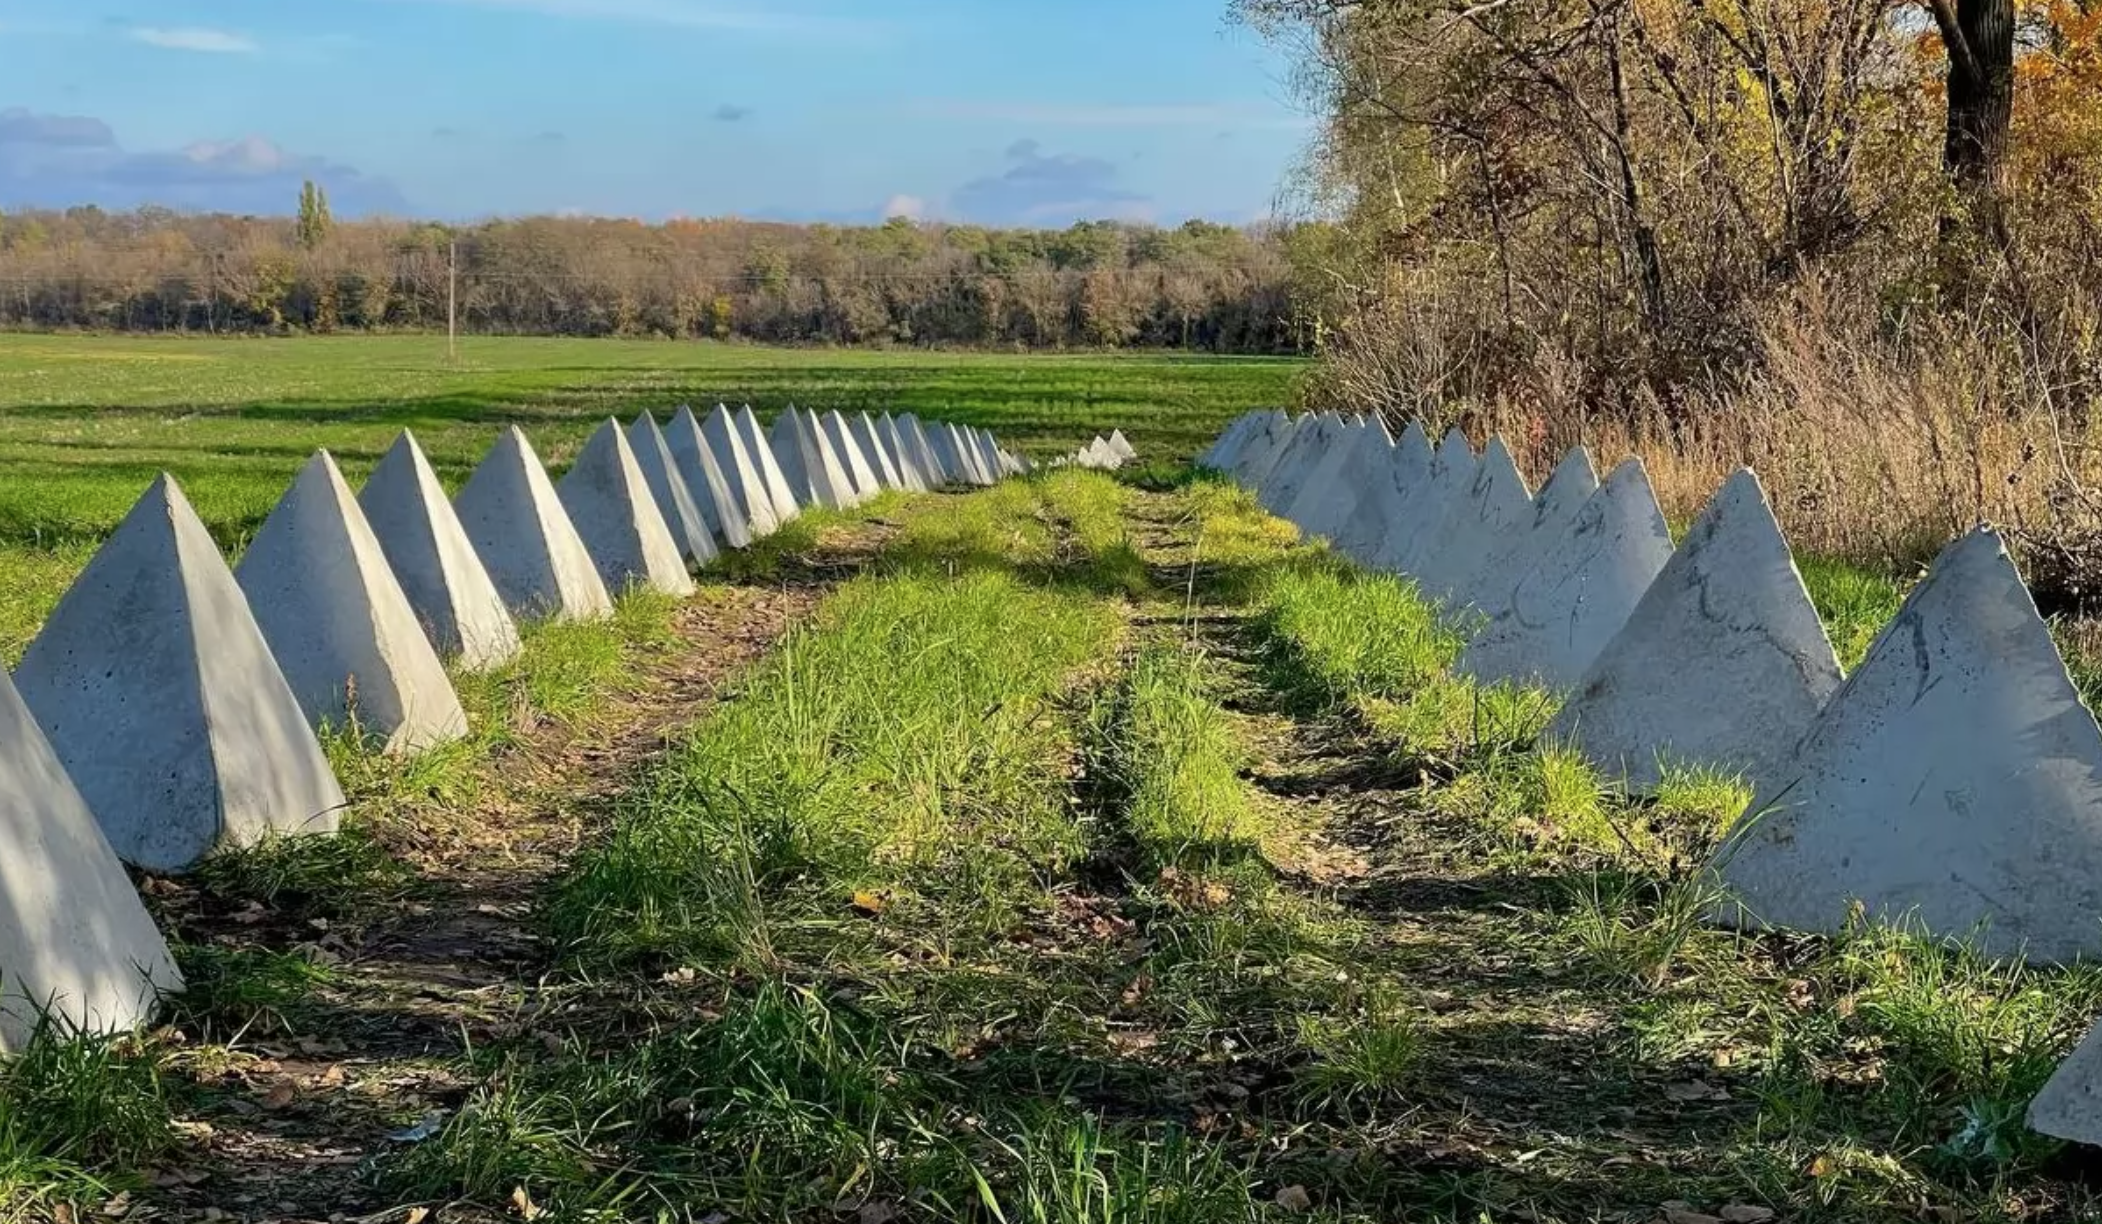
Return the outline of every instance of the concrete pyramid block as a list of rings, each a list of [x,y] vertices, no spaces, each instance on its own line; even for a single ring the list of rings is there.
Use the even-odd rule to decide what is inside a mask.
[[[813,481],[804,461],[802,443],[798,427],[798,411],[791,404],[776,417],[769,433],[769,443],[790,488],[792,496],[799,507],[819,505]]]
[[[358,498],[360,506],[421,626],[441,654],[454,655],[469,672],[490,669],[516,658],[522,647],[517,627],[422,450],[406,430],[368,478]]]
[[[1236,463],[1235,478],[1242,486],[1252,491],[1260,490],[1272,470],[1285,455],[1292,441],[1303,427],[1307,427],[1314,418],[1305,416],[1295,419],[1281,410],[1272,415],[1259,435],[1251,439]]]
[[[844,462],[823,428],[815,412],[795,413],[792,408],[791,426],[799,449],[801,465],[810,482],[817,503],[830,508],[852,508],[863,499],[848,473]]]
[[[701,426],[701,436],[750,535],[755,538],[771,534],[779,528],[780,522],[774,511],[773,496],[731,415],[725,406],[718,404]]]
[[[1198,458],[1197,466],[1214,470],[1226,470],[1253,429],[1258,428],[1263,414],[1251,410],[1234,419]]]
[[[980,456],[980,465],[986,469],[986,484],[999,484],[1007,479],[1007,465],[1001,462],[1001,444],[989,429],[972,429],[973,436],[977,442],[977,452]],[[1118,461],[1118,467],[1122,467],[1122,461]]]
[[[1561,541],[1565,530],[1600,486],[1588,452],[1580,446],[1569,450],[1534,499],[1532,524],[1516,532],[1505,542],[1489,549],[1469,580],[1465,591],[1455,595],[1456,600],[1490,613],[1506,607],[1519,582],[1534,570]]]
[[[1439,531],[1440,547],[1428,557],[1418,579],[1423,590],[1437,600],[1463,602],[1477,571],[1494,547],[1530,529],[1534,514],[1533,498],[1509,451],[1499,436],[1485,447],[1466,495],[1454,500]]]
[[[680,471],[667,439],[653,416],[645,411],[629,426],[628,441],[659,509],[682,555],[698,566],[705,566],[718,558],[719,552],[705,517]]]
[[[863,449],[844,417],[836,409],[825,414],[819,423],[826,441],[837,456],[859,501],[865,501],[880,494],[884,488],[875,466]]]
[[[880,434],[875,421],[864,411],[847,418],[846,422],[850,436],[872,470],[880,488],[906,490],[907,484],[891,451]]]
[[[1461,654],[1459,670],[1485,684],[1516,680],[1558,690],[1574,687],[1624,624],[1672,555],[1671,537],[1639,459],[1630,458],[1614,471],[1543,555],[1542,562],[1519,582],[1507,606],[1490,614],[1489,622]]]
[[[734,415],[738,432],[771,500],[776,524],[781,525],[793,520],[800,512],[800,507],[783,472],[773,446],[748,403]]]
[[[1447,543],[1443,533],[1455,506],[1465,502],[1472,491],[1480,464],[1463,433],[1454,428],[1434,450],[1427,477],[1404,502],[1401,527],[1389,535],[1386,547],[1375,557],[1374,566],[1420,579],[1441,563]]]
[[[0,673],[0,847],[0,1014],[0,1054],[21,1051],[34,1036],[41,1010],[83,1033],[119,1033],[150,1021],[160,993],[180,991],[183,982],[167,946],[77,788],[13,685]]]
[[[970,436],[974,451],[978,457],[979,467],[988,486],[997,483],[1006,475],[1001,461],[997,441],[989,431],[978,429],[971,429]],[[1119,458],[1118,467],[1123,462]]]
[[[558,486],[559,497],[609,592],[620,592],[637,585],[682,598],[695,590],[679,549],[634,452],[617,422],[609,418],[596,430]]]
[[[251,542],[234,574],[265,641],[308,719],[316,725],[346,726],[353,716],[362,727],[383,737],[389,751],[415,751],[463,737],[468,721],[440,658],[332,456],[322,450],[305,465]]]
[[[873,425],[881,448],[886,452],[898,476],[901,488],[911,492],[928,492],[939,482],[924,470],[923,463],[907,440],[897,420],[886,411]]]
[[[345,800],[324,754],[224,559],[171,477],[162,475],[120,524],[57,605],[15,672],[16,687],[119,856],[145,870],[183,871],[217,848],[255,844],[269,835],[334,834]]]
[[[955,474],[957,483],[972,486],[982,486],[990,482],[980,469],[978,458],[970,444],[964,430],[953,423],[943,422],[937,429],[947,438],[943,445],[944,458],[953,460],[952,470]]]
[[[1363,470],[1363,455],[1368,451],[1375,455],[1389,448],[1364,427],[1345,425],[1315,461],[1290,504],[1280,515],[1299,526],[1306,536],[1331,536],[1352,514],[1363,488],[1345,475]]]
[[[1725,914],[1747,924],[1817,931],[1838,930],[1857,901],[1874,918],[1918,924],[1935,936],[1971,939],[1988,955],[2058,963],[2102,954],[2102,732],[2084,705],[2024,584],[1996,534],[1981,528],[1950,544],[1832,699],[1718,856],[1723,883],[1734,897]]]
[[[944,461],[933,441],[938,431],[930,431],[910,412],[897,418],[901,440],[918,459],[931,490],[955,483],[955,477]]]
[[[1113,431],[1107,441],[1109,448],[1122,461],[1128,463],[1138,460],[1138,453],[1119,429]]]
[[[2027,1123],[2031,1129],[2050,1137],[2090,1146],[2102,1146],[2102,1024],[2095,1026],[2053,1074],[2027,1109]]]
[[[1280,453],[1278,460],[1256,488],[1257,499],[1267,509],[1281,516],[1292,504],[1307,477],[1330,453],[1331,448],[1341,440],[1345,428],[1341,420],[1325,414],[1301,425]]]
[[[1638,791],[1653,790],[1661,780],[1660,762],[1679,761],[1742,772],[1757,787],[1773,784],[1785,769],[1795,746],[1842,682],[1838,662],[1757,479],[1749,470],[1739,470],[1710,502],[1623,626],[1601,653],[1546,731],[1546,739],[1575,746],[1608,777],[1623,777]]]
[[[607,588],[538,457],[523,433],[514,426],[506,429],[454,501],[462,524],[506,605],[515,617],[589,620],[610,616],[614,609]]]
[[[755,537],[749,520],[698,420],[689,407],[682,406],[673,416],[666,436],[675,464],[706,524],[726,548],[740,549],[749,547]]]
[[[1420,424],[1413,421],[1393,448],[1360,447],[1356,457],[1360,467],[1346,470],[1339,478],[1356,491],[1352,509],[1330,535],[1333,547],[1363,565],[1372,566],[1392,539],[1404,531],[1412,500],[1420,498],[1430,477],[1434,450]]]

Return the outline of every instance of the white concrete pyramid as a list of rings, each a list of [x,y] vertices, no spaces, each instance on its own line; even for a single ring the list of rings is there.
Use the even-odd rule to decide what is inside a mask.
[[[749,547],[755,537],[752,526],[699,422],[689,407],[682,406],[673,416],[666,436],[675,464],[706,524],[725,548],[738,549]]]
[[[891,448],[887,446],[874,421],[865,410],[846,419],[850,435],[872,470],[879,486],[886,489],[908,489],[907,483],[895,459]]]
[[[1678,761],[1743,773],[1756,787],[1776,783],[1798,741],[1842,682],[1838,662],[1757,479],[1747,468],[1734,474],[1703,512],[1625,623],[1597,658],[1545,733],[1548,740],[1575,746],[1608,777],[1622,777],[1637,791],[1653,790],[1661,780],[1660,762]]]
[[[1461,654],[1459,670],[1483,683],[1519,681],[1558,690],[1574,687],[1626,620],[1669,559],[1673,548],[1669,532],[1639,459],[1626,460],[1589,499],[1534,570],[1520,581],[1506,606],[1490,613],[1490,621]]]
[[[1244,488],[1259,491],[1272,470],[1288,451],[1291,442],[1302,428],[1309,427],[1314,418],[1310,415],[1293,418],[1281,409],[1271,415],[1260,434],[1251,438],[1236,461],[1235,478]]]
[[[1341,440],[1348,429],[1341,419],[1333,414],[1323,414],[1297,430],[1268,475],[1257,488],[1258,501],[1273,513],[1281,515],[1290,507],[1307,478]]]
[[[914,414],[906,413],[898,418],[901,440],[917,456],[931,490],[955,483],[955,477],[932,440],[939,431],[928,431]]]
[[[720,556],[706,518],[680,471],[667,439],[652,414],[644,411],[631,424],[627,438],[660,511],[682,555],[698,566],[706,566]]]
[[[15,685],[120,858],[151,871],[181,871],[218,848],[253,844],[271,835],[334,834],[345,800],[328,762],[223,558],[173,479],[163,474],[109,537],[56,607],[16,668]]]
[[[1456,595],[1456,600],[1488,612],[1506,607],[1518,584],[1545,559],[1545,555],[1560,545],[1567,527],[1600,486],[1587,451],[1581,446],[1569,450],[1534,499],[1532,523],[1500,546],[1491,548],[1470,578],[1467,590]]]
[[[1347,469],[1338,477],[1356,491],[1352,509],[1331,535],[1332,545],[1340,552],[1363,565],[1373,565],[1392,538],[1403,532],[1412,502],[1421,498],[1430,477],[1434,451],[1420,423],[1411,421],[1399,442],[1390,448],[1361,447],[1356,454],[1356,466]]]
[[[1124,462],[1129,463],[1137,460],[1139,456],[1135,449],[1122,433],[1120,429],[1114,429],[1108,440],[1108,447]]]
[[[972,429],[970,435],[986,484],[997,484],[1005,475],[1005,468],[1001,461],[998,443],[989,430]],[[1119,458],[1118,467],[1123,462]]]
[[[989,482],[980,470],[978,460],[962,428],[953,423],[944,422],[939,425],[939,431],[946,436],[944,459],[953,459],[953,470],[956,474],[957,483],[974,486],[982,486]]]
[[[589,620],[612,615],[612,600],[540,460],[524,434],[515,426],[506,428],[455,500],[461,522],[508,609],[515,617]]]
[[[726,407],[719,404],[701,425],[701,435],[751,536],[758,539],[779,529],[780,522],[774,511],[773,498],[758,464],[749,452],[742,433]]]
[[[1362,470],[1364,462],[1359,456],[1370,450],[1374,458],[1389,449],[1376,433],[1361,425],[1346,424],[1316,459],[1290,505],[1280,515],[1298,525],[1306,536],[1333,536],[1337,528],[1347,521],[1361,495],[1362,487],[1347,479],[1344,473]]]
[[[354,717],[361,727],[383,738],[388,751],[416,751],[465,736],[468,720],[437,652],[335,462],[325,450],[317,453],[302,469],[247,548],[234,574],[267,645],[310,722],[342,728]]]
[[[41,1010],[61,1024],[56,1034],[124,1032],[150,1021],[160,993],[180,991],[183,983],[167,947],[90,810],[12,684],[0,673],[0,988],[0,1054],[21,1051],[35,1034]]]
[[[1244,487],[1253,487],[1253,470],[1260,457],[1272,451],[1292,427],[1290,414],[1281,409],[1259,413],[1230,454],[1222,457],[1221,470]]]
[[[798,507],[812,507],[820,504],[814,483],[804,461],[804,450],[799,429],[799,411],[791,404],[776,417],[769,433],[769,443]]]
[[[863,450],[844,417],[835,409],[825,414],[819,421],[825,440],[838,458],[854,491],[857,502],[866,501],[880,494],[884,487],[872,462]]]
[[[922,461],[908,442],[896,419],[887,412],[874,424],[881,446],[887,451],[898,474],[901,487],[911,492],[928,492],[939,482],[924,470]]]
[[[793,425],[804,468],[810,479],[819,504],[834,508],[852,508],[863,499],[836,448],[832,445],[815,412],[795,413]]]
[[[1264,414],[1258,411],[1250,411],[1236,417],[1219,436],[1197,459],[1198,466],[1215,470],[1226,470],[1253,429],[1257,429]]]
[[[800,508],[778,461],[775,450],[748,403],[741,407],[735,415],[738,432],[771,500],[776,524],[785,524],[800,514]]]
[[[515,623],[417,441],[405,430],[368,478],[358,498],[360,506],[421,626],[441,654],[456,656],[460,666],[470,671],[487,670],[515,659],[523,646]]]
[[[1388,536],[1388,543],[1375,558],[1374,567],[1415,577],[1431,572],[1440,561],[1447,542],[1442,533],[1455,505],[1464,501],[1472,491],[1479,463],[1462,431],[1453,428],[1433,452],[1428,475],[1414,495],[1405,497],[1401,528]]]
[[[1439,601],[1463,602],[1476,574],[1495,547],[1529,530],[1534,516],[1533,499],[1510,453],[1500,437],[1492,437],[1475,466],[1475,476],[1465,495],[1452,501],[1439,532],[1440,546],[1428,557],[1418,578],[1423,590]]]
[[[1970,939],[1987,955],[2057,963],[2102,954],[2102,737],[1998,535],[1981,528],[1950,544],[1806,734],[1792,759],[1761,792],[1717,860],[1734,903],[1725,909],[1746,924],[1824,931],[1840,929],[1857,901],[1874,917],[1917,924],[1935,936]]]
[[[609,418],[596,430],[558,486],[558,494],[608,591],[618,593],[637,585],[682,598],[695,590],[678,546],[635,455],[617,422]]]
[[[2028,1127],[2050,1137],[2090,1146],[2102,1146],[2102,1024],[2097,1024],[2053,1074],[2027,1109]]]

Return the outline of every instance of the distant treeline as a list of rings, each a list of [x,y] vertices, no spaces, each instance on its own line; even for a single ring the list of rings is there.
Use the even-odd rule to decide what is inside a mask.
[[[311,214],[281,219],[84,208],[0,215],[0,328],[215,332],[314,332],[445,328],[450,294],[456,292],[460,327],[477,333],[738,338],[772,342],[943,344],[1046,348],[1152,346],[1246,353],[1297,352],[1304,339],[1292,316],[1288,229],[1243,229],[1194,221],[1174,229],[1092,221],[1054,232],[895,221],[867,228],[708,219],[652,224],[612,219],[532,218],[454,227],[387,220],[340,222]]]

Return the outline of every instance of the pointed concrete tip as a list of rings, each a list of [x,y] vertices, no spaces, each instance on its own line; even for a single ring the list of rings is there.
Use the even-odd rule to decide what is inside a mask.
[[[617,421],[609,416],[594,432],[558,487],[558,494],[609,592],[619,593],[638,585],[676,596],[690,595],[694,587],[685,570],[683,557],[637,459]]]
[[[388,751],[417,751],[465,736],[468,721],[436,651],[331,453],[317,450],[258,531],[234,573],[264,638],[306,716],[315,727],[357,725],[384,738]]]
[[[1565,523],[1526,554],[1531,565],[1502,607],[1484,607],[1491,619],[1460,657],[1460,671],[1481,683],[1522,682],[1560,690],[1577,684],[1625,622],[1674,552],[1671,537],[1639,459],[1630,459]]]
[[[454,506],[476,551],[512,614],[520,618],[601,619],[614,611],[610,595],[530,441],[517,426],[507,427],[458,495]]]
[[[357,500],[418,621],[441,654],[455,656],[466,670],[479,671],[508,662],[523,648],[516,627],[417,439],[405,429],[370,475]]]
[[[1837,659],[1755,476],[1746,469],[1732,476],[1697,518],[1686,538],[1548,728],[1544,738],[1573,744],[1608,777],[1623,777],[1638,791],[1654,790],[1662,781],[1666,761],[1742,774],[1756,786],[1772,784],[1786,770],[1795,746],[1842,683]]]
[[[2102,737],[1998,535],[1982,528],[1951,542],[1805,736],[1786,775],[1753,803],[1759,818],[1745,823],[1718,861],[1744,923],[1814,930],[1837,930],[1857,902],[1877,920],[1907,922],[1935,936],[1968,940],[1986,955],[2061,963],[2102,953]]]

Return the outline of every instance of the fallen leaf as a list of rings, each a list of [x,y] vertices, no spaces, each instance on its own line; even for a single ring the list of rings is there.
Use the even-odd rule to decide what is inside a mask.
[[[409,1208],[402,1224],[424,1224],[431,1214],[428,1208],[418,1206]]]
[[[115,1218],[125,1216],[131,1209],[131,1196],[129,1192],[122,1192],[105,1201],[101,1206],[101,1213],[105,1216]]]
[[[333,1088],[342,1086],[346,1082],[347,1076],[343,1064],[334,1064],[314,1080],[315,1087]]]
[[[513,1209],[522,1219],[530,1221],[539,1218],[544,1212],[533,1202],[524,1187],[515,1187],[510,1199]]]
[[[243,910],[230,916],[231,921],[243,925],[255,925],[265,920],[269,915],[269,911],[259,902],[251,901]]]
[[[852,897],[852,907],[863,914],[872,917],[880,915],[887,908],[888,900],[884,894],[867,891],[857,891]]]
[[[1833,1171],[1833,1163],[1829,1157],[1821,1154],[1813,1159],[1807,1170],[1809,1177],[1820,1178],[1830,1175]]]
[[[1304,1186],[1295,1184],[1281,1189],[1276,1193],[1275,1202],[1287,1211],[1298,1212],[1306,1212],[1311,1210],[1313,1206],[1312,1199]]]
[[[1729,1224],[1761,1224],[1774,1218],[1775,1214],[1773,1209],[1761,1206],[1738,1204],[1730,1204],[1720,1209],[1720,1217]]]

